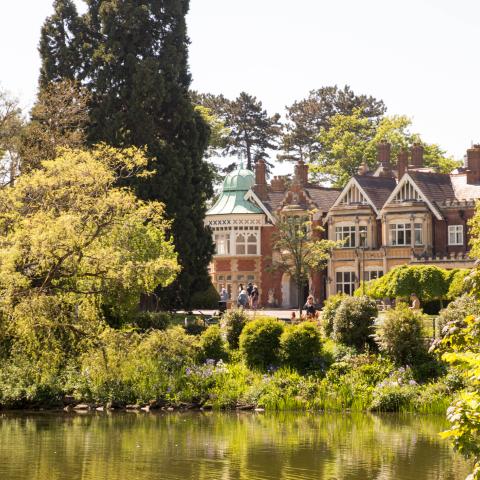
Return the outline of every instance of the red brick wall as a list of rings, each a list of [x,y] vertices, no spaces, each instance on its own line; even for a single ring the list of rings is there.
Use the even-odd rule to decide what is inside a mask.
[[[438,220],[434,217],[434,253],[438,255],[447,255],[450,253],[468,252],[469,248],[468,241],[469,243],[468,227],[467,222],[474,214],[474,209],[466,209],[464,210],[460,209],[455,211],[452,210],[443,212],[445,220]],[[464,225],[464,238],[467,233],[463,246],[453,246],[448,245],[448,225]]]
[[[273,290],[276,305],[280,306],[282,301],[281,288],[281,284],[282,272],[274,272],[268,271],[268,267],[271,265],[273,236],[275,231],[275,227],[262,227],[261,232],[261,296],[260,301],[261,305],[265,307],[268,306],[268,295],[270,290]]]
[[[255,271],[255,260],[253,259],[247,259],[239,258],[237,261],[237,270],[243,272],[251,272]]]
[[[216,272],[229,271],[231,270],[231,260],[223,259],[216,259],[215,262],[215,270]]]

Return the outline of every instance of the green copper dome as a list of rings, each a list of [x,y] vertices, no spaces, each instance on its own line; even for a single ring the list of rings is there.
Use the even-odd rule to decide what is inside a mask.
[[[255,185],[255,177],[253,172],[244,168],[242,165],[239,169],[227,175],[223,183],[222,191],[216,203],[207,213],[207,215],[251,214],[258,214],[263,211],[255,204],[245,199],[245,194]]]
[[[254,173],[250,170],[246,169],[242,166],[237,170],[228,174],[223,183],[223,192],[230,191],[242,191],[247,192],[255,183],[255,178]]]

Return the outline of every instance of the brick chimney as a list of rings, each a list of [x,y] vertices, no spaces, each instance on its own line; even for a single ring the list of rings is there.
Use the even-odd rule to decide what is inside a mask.
[[[480,144],[475,144],[467,150],[467,162],[466,166],[467,170],[467,183],[480,183]]]
[[[423,163],[423,158],[424,148],[421,144],[417,143],[415,143],[412,147],[411,151],[412,157],[412,162],[411,164],[412,168],[421,168],[424,166]]]
[[[399,152],[397,159],[398,180],[400,180],[401,179],[408,169],[408,159],[409,155],[407,150],[403,149]]]
[[[260,159],[256,162],[255,171],[255,192],[261,200],[265,200],[267,196],[266,170],[266,165],[264,159]]]
[[[285,183],[284,179],[280,176],[274,176],[274,177],[271,181],[271,190],[275,192],[284,192],[286,188],[285,187]]]
[[[306,185],[308,182],[308,165],[306,165],[304,161],[300,159],[295,166],[295,181],[301,185]]]
[[[391,145],[383,140],[382,142],[377,145],[377,160],[380,165],[381,169],[380,176],[391,176],[391,165],[390,161]]]

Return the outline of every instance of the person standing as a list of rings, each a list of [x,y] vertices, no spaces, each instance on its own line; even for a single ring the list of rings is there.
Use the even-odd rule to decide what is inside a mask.
[[[247,293],[245,289],[243,289],[238,296],[237,301],[237,307],[244,309],[248,304],[249,298]]]
[[[252,296],[253,286],[252,282],[249,282],[247,286],[246,292],[248,296],[248,304],[251,309],[252,306]]]
[[[229,295],[227,290],[225,289],[223,285],[221,287],[220,296],[219,309],[222,313],[226,311],[227,307],[227,303],[229,299]]]
[[[255,311],[258,307],[259,295],[259,291],[257,285],[253,285],[252,291],[250,296],[251,300],[251,308]]]

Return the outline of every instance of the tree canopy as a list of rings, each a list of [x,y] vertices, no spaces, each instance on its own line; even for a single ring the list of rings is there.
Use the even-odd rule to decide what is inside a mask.
[[[98,325],[106,315],[111,318],[118,316],[126,318],[137,308],[141,293],[153,292],[158,285],[166,286],[173,282],[179,271],[176,252],[168,233],[170,225],[164,218],[164,206],[158,202],[145,202],[138,199],[131,190],[116,186],[121,178],[151,174],[145,170],[148,161],[143,151],[135,148],[120,150],[100,144],[93,151],[62,149],[56,159],[43,162],[42,168],[20,176],[13,187],[0,189],[0,239],[2,246],[0,257],[0,307],[4,315],[12,321],[10,328],[34,332],[61,329],[82,331],[82,319],[88,318]]]
[[[287,112],[286,116],[287,120],[281,144],[282,154],[277,157],[281,160],[302,160],[307,163],[315,159],[324,149],[318,135],[322,129],[329,131],[332,119],[335,115],[342,115],[347,116],[351,115],[356,111],[360,111],[362,118],[369,119],[376,121],[386,112],[386,107],[382,101],[367,95],[356,95],[347,84],[342,89],[335,85],[312,90],[306,98],[295,102],[291,105],[286,107]]]
[[[236,155],[246,160],[248,169],[252,170],[257,160],[261,158],[265,160],[269,158],[269,150],[277,150],[281,133],[280,114],[270,116],[264,108],[262,102],[255,97],[242,91],[235,100],[229,100],[222,95],[198,94],[194,95],[194,101],[206,108],[220,120],[228,130],[226,135],[224,144],[219,146],[220,155]]]
[[[88,1],[86,12],[80,16],[71,0],[56,0],[54,14],[47,19],[42,30],[40,49],[42,64],[40,83],[41,89],[47,89],[51,83],[66,79],[78,81],[91,95],[86,136],[89,145],[103,142],[116,147],[145,147],[150,169],[154,174],[147,177],[123,179],[123,183],[134,186],[138,196],[145,200],[159,200],[165,204],[165,214],[173,221],[172,230],[182,269],[177,281],[168,291],[161,291],[165,306],[188,306],[192,293],[207,287],[209,280],[207,268],[213,251],[211,236],[203,224],[207,199],[213,195],[212,170],[203,158],[209,136],[209,127],[192,105],[189,93],[191,78],[188,68],[188,43],[185,18],[189,8],[189,0],[173,0],[166,2],[153,2],[149,0],[127,0],[120,2],[113,0]]]
[[[410,132],[411,120],[404,116],[396,116],[377,118],[370,118],[365,116],[361,109],[355,109],[351,115],[336,114],[332,117],[328,128],[322,127],[317,138],[321,148],[318,154],[312,161],[310,168],[318,180],[331,182],[335,187],[343,187],[352,176],[356,174],[361,164],[365,162],[373,170],[377,165],[377,145],[383,141],[390,142],[393,164],[400,150],[409,148],[416,143],[422,144],[424,148],[424,162],[425,166],[434,168],[438,172],[444,173],[449,172],[460,164],[445,155],[438,145],[423,142],[418,134]]]

